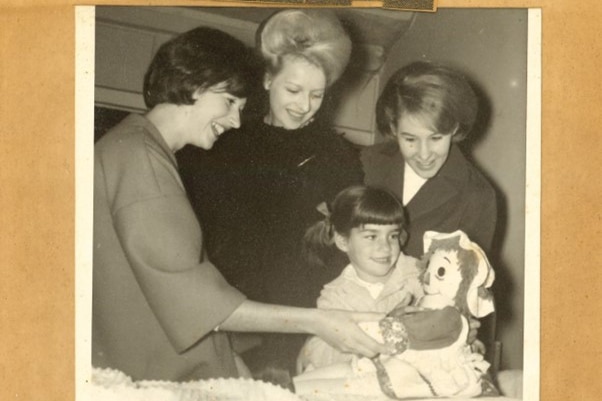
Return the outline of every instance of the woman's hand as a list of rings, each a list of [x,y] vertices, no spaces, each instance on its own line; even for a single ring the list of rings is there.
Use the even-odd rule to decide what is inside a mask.
[[[392,352],[386,345],[377,342],[358,327],[358,322],[378,321],[386,316],[380,313],[368,313],[352,312],[336,310],[315,310],[318,318],[313,322],[311,331],[329,344],[342,352],[357,354],[371,358],[379,354],[387,354]]]

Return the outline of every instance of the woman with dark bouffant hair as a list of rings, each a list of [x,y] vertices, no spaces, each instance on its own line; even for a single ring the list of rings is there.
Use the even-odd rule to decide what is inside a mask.
[[[354,322],[376,318],[371,314],[359,314],[262,304],[246,299],[245,295],[228,283],[207,256],[201,229],[180,178],[174,152],[189,144],[209,151],[225,131],[240,127],[240,116],[253,81],[252,55],[242,43],[227,34],[213,29],[197,28],[168,41],[158,50],[145,77],[144,96],[149,109],[144,115],[131,114],[95,144],[92,345],[92,362],[95,367],[118,369],[135,380],[149,379],[181,381],[214,377],[234,377],[245,372],[244,366],[232,351],[226,331],[256,331],[317,334],[343,351],[372,355],[387,350],[365,335]]]
[[[351,185],[363,183],[363,176],[358,152],[341,135],[334,131],[321,111],[330,89],[345,70],[351,53],[351,40],[333,11],[320,9],[289,9],[277,12],[261,24],[256,35],[256,50],[264,62],[264,74],[258,91],[263,99],[239,129],[226,134],[213,151],[199,156],[198,152],[188,149],[178,155],[183,177],[196,210],[206,224],[209,251],[212,259],[230,281],[253,299],[280,304],[313,307],[323,285],[335,277],[338,272],[304,263],[301,253],[302,239],[306,229],[321,218],[315,207],[323,201],[331,201],[338,192]],[[295,358],[305,338],[293,339],[287,336],[264,338],[264,346],[250,362],[267,361],[285,369],[294,369]],[[335,250],[331,256],[340,261],[328,264],[343,268],[347,262]]]
[[[465,76],[458,71],[445,65],[421,61],[412,63],[400,69],[389,79],[377,103],[376,109],[377,125],[380,131],[389,141],[364,150],[362,156],[366,184],[380,186],[390,190],[402,200],[408,216],[408,242],[403,251],[412,256],[421,257],[423,233],[430,230],[444,232],[463,231],[486,251],[490,251],[497,220],[496,196],[493,188],[486,178],[466,159],[457,145],[470,134],[477,116],[478,104],[476,95]]]

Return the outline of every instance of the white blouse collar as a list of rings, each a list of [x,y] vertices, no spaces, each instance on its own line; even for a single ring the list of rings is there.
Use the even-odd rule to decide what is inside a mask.
[[[428,180],[419,176],[406,161],[404,168],[403,195],[402,201],[404,206],[406,206],[426,182]]]

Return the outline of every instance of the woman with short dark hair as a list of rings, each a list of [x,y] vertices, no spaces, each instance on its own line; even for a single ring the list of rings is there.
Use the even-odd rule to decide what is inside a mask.
[[[231,348],[226,331],[259,331],[316,334],[343,350],[371,355],[386,349],[365,335],[354,322],[379,316],[268,305],[251,301],[228,283],[207,257],[200,225],[196,218],[179,175],[174,153],[189,143],[208,151],[226,130],[240,127],[240,116],[253,78],[252,55],[241,42],[222,32],[207,28],[196,28],[163,44],[153,60],[145,77],[144,94],[149,110],[145,115],[131,114],[95,144],[92,345],[92,362],[94,366],[118,369],[134,379],[152,379],[181,381],[202,378],[238,376],[240,367]]]

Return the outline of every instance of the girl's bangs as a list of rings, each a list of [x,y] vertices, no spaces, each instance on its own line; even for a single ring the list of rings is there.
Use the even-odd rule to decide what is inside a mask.
[[[353,226],[357,227],[368,224],[385,225],[395,224],[399,225],[403,225],[405,221],[404,212],[397,202],[391,202],[386,204],[381,203],[373,205],[368,204],[361,208],[356,211],[354,218]]]

